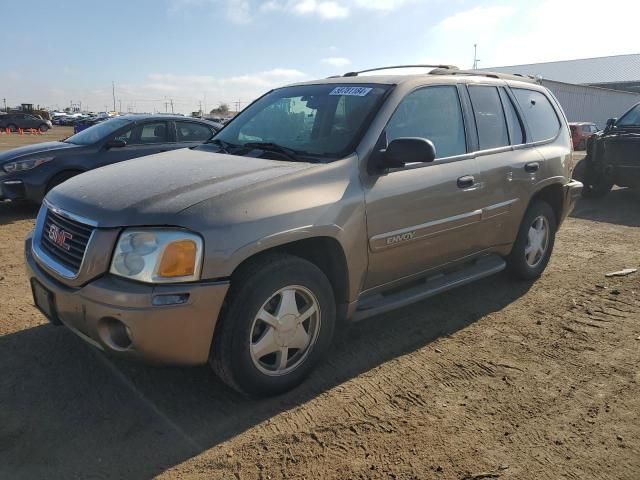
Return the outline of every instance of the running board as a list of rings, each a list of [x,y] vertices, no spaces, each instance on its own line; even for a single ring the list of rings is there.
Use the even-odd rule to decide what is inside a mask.
[[[442,273],[425,279],[419,284],[387,295],[379,294],[361,300],[351,320],[358,321],[396,309],[422,300],[446,291],[475,281],[502,271],[507,267],[504,259],[496,255],[491,255],[478,259],[467,266],[448,273]]]

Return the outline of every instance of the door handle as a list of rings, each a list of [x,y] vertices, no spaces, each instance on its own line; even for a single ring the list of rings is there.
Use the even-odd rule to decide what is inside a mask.
[[[465,175],[457,179],[457,186],[460,188],[467,188],[473,186],[475,182],[475,178],[473,176],[469,175]]]
[[[533,173],[537,172],[540,168],[540,164],[537,162],[531,162],[526,164],[525,164],[524,168],[527,173]]]

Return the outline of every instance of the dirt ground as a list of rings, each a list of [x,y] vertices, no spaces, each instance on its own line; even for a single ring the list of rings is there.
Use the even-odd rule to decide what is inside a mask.
[[[66,330],[49,325],[33,306],[23,268],[22,241],[32,225],[36,209],[0,203],[0,478],[163,478],[278,479],[282,478],[365,479],[597,479],[636,480],[640,478],[640,272],[618,278],[605,278],[604,273],[640,265],[640,192],[617,189],[601,201],[581,201],[558,235],[555,252],[547,272],[535,283],[514,282],[502,274],[357,325],[342,334],[326,363],[300,388],[282,397],[260,401],[244,399],[226,389],[206,368],[159,368],[109,359]]]

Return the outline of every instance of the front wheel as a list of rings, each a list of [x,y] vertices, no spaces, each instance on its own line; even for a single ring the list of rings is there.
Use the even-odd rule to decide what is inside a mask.
[[[47,132],[49,129],[48,125],[45,124],[41,124],[39,127],[39,131],[43,133]]]
[[[557,225],[554,211],[546,201],[536,200],[529,207],[522,221],[517,237],[508,260],[508,265],[511,272],[515,277],[526,280],[531,280],[539,277],[545,269],[549,261],[554,245]]]
[[[244,394],[255,396],[267,396],[284,392],[298,385],[307,377],[331,344],[335,325],[336,307],[332,288],[325,274],[312,263],[294,256],[277,254],[266,256],[251,262],[232,277],[228,298],[215,333],[210,358],[210,364],[219,377],[232,388]]]

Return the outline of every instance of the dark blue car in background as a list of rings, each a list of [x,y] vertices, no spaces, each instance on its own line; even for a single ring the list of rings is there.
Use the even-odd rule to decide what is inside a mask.
[[[196,146],[210,139],[223,126],[209,121],[193,118],[163,115],[128,115],[110,119],[92,126],[62,141],[41,143],[18,148],[0,154],[0,199],[21,200],[40,202],[49,190],[70,178],[86,171],[122,161],[171,150]]]

